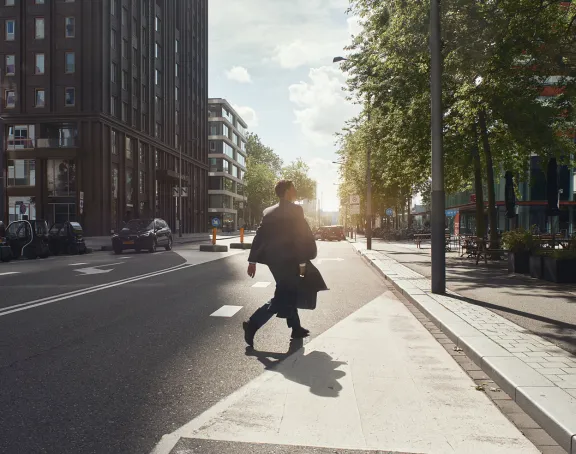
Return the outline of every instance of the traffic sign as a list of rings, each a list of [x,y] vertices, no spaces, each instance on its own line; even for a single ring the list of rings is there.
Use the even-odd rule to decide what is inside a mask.
[[[80,192],[79,195],[79,204],[80,214],[83,214],[84,208],[84,192]]]
[[[22,202],[21,201],[20,208],[20,213],[22,214],[26,214],[27,210],[27,209],[26,205]]]
[[[360,196],[358,195],[351,195],[350,198],[350,205],[359,205],[360,203]]]
[[[220,218],[216,217],[214,217],[213,219],[212,217],[211,223],[214,228],[216,228],[220,227],[221,223]]]
[[[360,205],[351,205],[350,208],[350,214],[353,215],[359,215],[360,213]]]
[[[392,217],[394,212],[392,208],[388,208],[387,210],[386,208],[386,215],[390,217],[391,215]]]

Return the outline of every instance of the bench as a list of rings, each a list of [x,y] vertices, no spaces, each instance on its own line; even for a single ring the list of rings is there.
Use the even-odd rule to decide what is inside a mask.
[[[478,266],[479,260],[483,257],[486,265],[489,256],[491,257],[495,255],[501,256],[508,253],[508,251],[503,249],[497,248],[488,248],[486,244],[488,244],[486,240],[477,239],[476,243],[477,243],[476,263]]]
[[[431,234],[415,234],[414,236],[414,240],[417,248],[420,249],[421,247],[421,243],[422,241],[431,240]]]

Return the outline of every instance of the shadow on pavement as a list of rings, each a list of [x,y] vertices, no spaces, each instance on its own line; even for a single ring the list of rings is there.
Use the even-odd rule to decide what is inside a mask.
[[[313,351],[306,355],[302,340],[292,340],[288,352],[284,353],[258,351],[249,347],[246,350],[246,355],[255,357],[264,365],[265,369],[280,373],[287,379],[294,382],[308,387],[312,394],[322,397],[337,397],[343,388],[338,381],[347,374],[337,368],[346,363],[334,360],[329,354],[319,351]],[[284,362],[287,358],[291,359],[290,363]]]

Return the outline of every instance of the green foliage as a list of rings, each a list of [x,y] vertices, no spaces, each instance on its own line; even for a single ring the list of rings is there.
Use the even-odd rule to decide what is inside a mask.
[[[298,193],[298,199],[303,200],[307,199],[312,200],[316,198],[316,182],[308,176],[309,166],[299,158],[282,169],[282,178],[293,181]]]
[[[576,79],[567,76],[574,76],[576,35],[575,28],[576,6],[555,1],[501,0],[494,2],[463,0],[444,0],[442,4],[444,74],[443,80],[445,186],[448,193],[473,188],[474,170],[471,150],[476,146],[485,153],[481,153],[483,180],[497,179],[509,169],[524,179],[530,155],[565,157],[576,153],[576,148],[570,135],[576,123],[575,109]],[[430,115],[429,2],[398,0],[351,0],[350,11],[361,18],[364,28],[349,48],[350,54],[342,69],[348,70],[350,95],[363,104],[364,112],[348,126],[341,137],[340,154],[344,162],[340,195],[344,203],[350,193],[364,194],[365,184],[365,158],[368,147],[372,152],[372,179],[375,200],[401,203],[414,192],[428,190],[430,177]],[[539,97],[550,75],[561,76],[554,84],[561,92],[559,96],[543,101]],[[477,128],[482,115],[486,128]]]
[[[533,236],[530,231],[521,228],[516,230],[504,232],[502,236],[502,243],[505,248],[511,252],[515,253],[524,252],[531,252],[534,248],[534,241]]]

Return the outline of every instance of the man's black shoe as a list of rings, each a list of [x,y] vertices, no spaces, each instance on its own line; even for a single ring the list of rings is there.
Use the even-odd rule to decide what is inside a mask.
[[[256,333],[257,330],[249,323],[251,322],[243,322],[244,336],[246,342],[248,346],[253,347],[254,345],[254,337]]]
[[[310,331],[301,327],[297,328],[293,328],[291,338],[294,339],[302,339],[307,337],[310,335]]]

